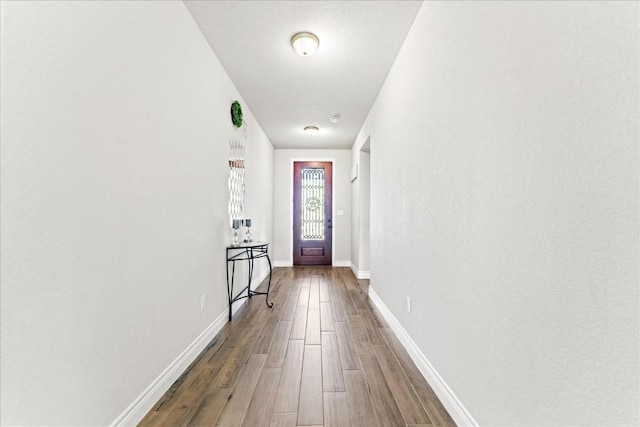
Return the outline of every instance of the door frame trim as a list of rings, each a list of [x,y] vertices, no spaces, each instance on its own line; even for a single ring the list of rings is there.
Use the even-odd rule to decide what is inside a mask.
[[[294,245],[293,220],[294,211],[293,207],[294,187],[293,179],[295,162],[328,162],[332,164],[332,211],[333,225],[331,229],[332,245],[332,266],[335,266],[335,253],[336,241],[335,226],[336,222],[335,209],[335,177],[336,173],[335,166],[336,163],[335,158],[311,158],[305,157],[303,158],[292,158],[290,162],[289,183],[289,224],[288,228],[290,233],[288,257],[289,265],[293,265],[293,250]]]

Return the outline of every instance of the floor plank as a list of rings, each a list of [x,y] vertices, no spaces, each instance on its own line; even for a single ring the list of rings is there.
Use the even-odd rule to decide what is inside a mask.
[[[209,364],[214,366],[218,363],[222,363],[222,367],[219,374],[215,378],[209,385],[208,389],[211,391],[212,387],[225,388],[229,387],[235,380],[239,372],[242,368],[251,351],[258,337],[258,334],[264,326],[264,321],[265,315],[257,317],[256,315],[255,321],[248,326],[234,330],[234,341],[228,343],[227,345],[233,346],[229,356],[216,362],[213,358]]]
[[[298,300],[298,306],[307,306],[308,308],[310,290],[308,286],[306,287],[303,285],[300,290]]]
[[[344,384],[343,375],[335,332],[322,332],[322,379],[323,391],[330,392],[345,391]]]
[[[324,402],[324,427],[350,427],[349,413],[346,395],[346,392],[326,392],[323,394]]]
[[[267,368],[281,368],[283,365],[286,352],[289,341],[289,338],[293,322],[291,321],[279,321],[277,324],[276,330],[274,334],[264,367]]]
[[[335,329],[333,320],[332,307],[332,302],[320,302],[321,331],[334,331]]]
[[[293,278],[290,274],[279,283],[278,284],[279,290],[278,288],[277,292],[281,292],[289,296],[298,296],[300,287],[300,279]]]
[[[391,391],[388,386],[378,362],[374,355],[361,355],[360,358],[365,376],[371,395],[371,399],[377,419],[382,426],[400,426],[406,424]]]
[[[418,384],[425,383],[426,381],[407,352],[391,329],[387,328],[382,328],[381,331],[389,347],[391,348],[402,368],[407,377],[412,384]]]
[[[355,342],[352,336],[349,328],[347,322],[335,322],[335,329],[339,351],[342,369],[346,370],[355,369],[361,369]]]
[[[305,337],[305,344],[310,345],[321,345],[320,315],[320,309],[315,309],[309,308],[308,311],[307,323],[307,327]]]
[[[287,321],[293,321],[296,309],[297,303],[298,298],[296,293],[296,295],[287,295],[285,300],[283,309],[280,315],[280,320]]]
[[[279,321],[278,317],[273,315],[268,318],[267,322],[264,326],[261,333],[256,342],[252,352],[254,354],[267,354],[275,333],[276,327]]]
[[[263,354],[252,354],[248,359],[246,367],[238,378],[237,383],[229,395],[228,401],[217,423],[220,426],[228,426],[235,427],[242,426],[250,401],[248,397],[253,395],[255,389],[262,371],[263,366],[267,356]]]
[[[332,307],[333,322],[346,322],[347,320],[342,301],[342,296],[340,290],[336,281],[332,279],[329,282],[329,290]]]
[[[380,312],[370,298],[367,296],[366,300],[367,306],[369,310],[375,319],[378,326],[378,327],[383,328],[389,328],[388,324]]]
[[[372,346],[367,333],[365,330],[359,314],[353,315],[347,314],[348,324],[349,327],[356,346],[357,351],[360,356],[365,355],[372,355],[374,354]]]
[[[369,389],[362,372],[358,370],[351,370],[343,372],[345,381],[346,395],[348,404],[350,421],[353,427],[366,427],[379,426],[380,424],[376,418]]]
[[[273,410],[273,412],[297,412],[302,371],[304,348],[304,340],[290,340],[283,367],[282,375],[280,381]]]
[[[297,306],[293,322],[291,334],[290,339],[295,340],[304,340],[305,338],[307,323],[308,310],[306,306]]]
[[[309,309],[319,309],[320,297],[319,283],[317,278],[314,278],[311,283],[309,297]]]
[[[215,389],[212,393],[207,395],[194,415],[187,425],[194,427],[205,425],[215,425],[224,408],[227,403],[229,394],[229,389]]]
[[[260,377],[246,414],[243,425],[247,427],[252,427],[269,426],[270,422],[270,418],[282,369],[280,368],[264,368],[261,373]]]
[[[426,383],[413,385],[417,395],[426,411],[434,426],[441,427],[455,427],[456,425],[452,418],[434,393],[431,387]]]
[[[272,413],[270,421],[270,427],[296,427],[297,414],[295,411],[290,413]]]
[[[376,322],[371,313],[366,305],[363,305],[363,308],[359,310],[360,319],[372,345],[386,345],[386,341],[383,336]]]
[[[359,314],[351,299],[349,296],[347,291],[343,291],[341,292],[342,296],[341,299],[344,311],[347,316],[350,315],[355,315]]]
[[[319,345],[305,345],[299,402],[297,425],[306,425],[323,424],[323,402],[321,353],[321,349]]]
[[[414,390],[390,349],[385,345],[375,345],[374,348],[377,359],[388,385],[407,424],[431,424],[431,422],[414,391]]]
[[[323,277],[320,281],[320,302],[330,302],[331,300],[329,288],[329,282],[327,278]]]

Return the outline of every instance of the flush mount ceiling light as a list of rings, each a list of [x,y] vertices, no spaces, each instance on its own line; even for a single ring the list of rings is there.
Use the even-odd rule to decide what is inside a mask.
[[[304,129],[304,130],[307,134],[311,136],[315,136],[318,133],[319,129],[318,127],[314,126],[306,126]]]
[[[341,116],[340,114],[336,114],[329,118],[332,123],[337,124],[340,120]]]
[[[299,55],[304,56],[310,56],[315,52],[319,45],[319,40],[317,36],[311,33],[307,32],[301,32],[294,35],[291,40],[291,44],[294,49]]]

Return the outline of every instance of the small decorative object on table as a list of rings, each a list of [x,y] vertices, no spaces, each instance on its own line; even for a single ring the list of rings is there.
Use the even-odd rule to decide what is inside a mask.
[[[232,244],[236,246],[239,242],[238,230],[241,226],[242,222],[242,220],[237,219],[233,219],[232,222],[233,233],[232,236]]]
[[[251,234],[250,230],[251,226],[251,219],[245,219],[244,222],[244,224],[246,228],[246,230],[244,242],[252,242]]]

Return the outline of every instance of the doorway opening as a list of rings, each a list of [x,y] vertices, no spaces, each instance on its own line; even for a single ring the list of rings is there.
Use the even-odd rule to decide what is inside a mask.
[[[308,161],[306,162],[294,162],[293,187],[293,265],[332,265],[332,162]]]

